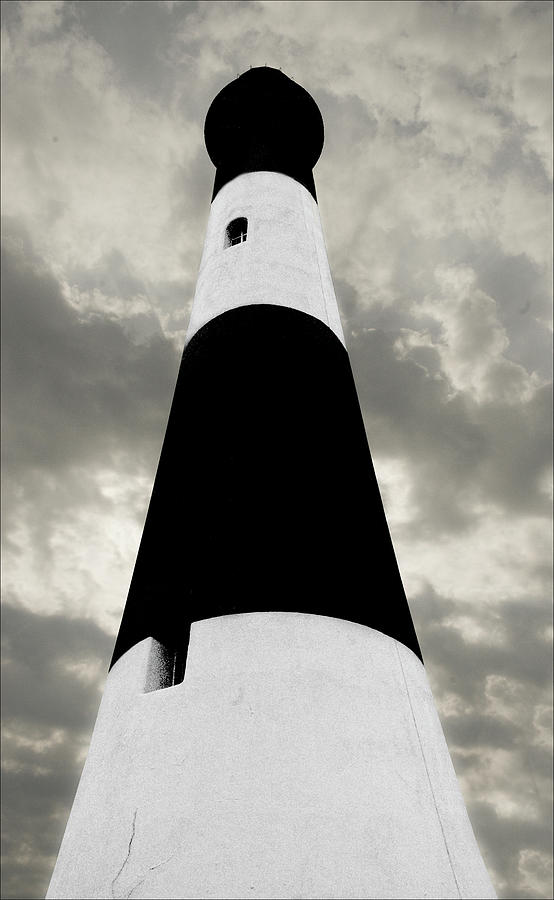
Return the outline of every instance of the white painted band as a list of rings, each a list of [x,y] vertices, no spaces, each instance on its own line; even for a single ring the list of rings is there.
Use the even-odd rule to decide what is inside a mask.
[[[324,321],[344,344],[344,338],[330,271],[318,207],[308,190],[291,177],[276,172],[253,172],[238,176],[221,189],[212,203],[186,342],[205,324],[217,315],[239,306],[264,303],[281,305],[300,310]],[[226,248],[225,234],[227,225],[239,216],[248,219],[247,240]]]
[[[144,694],[153,640],[146,639],[122,656],[110,673],[87,760],[47,898],[419,898],[495,898],[494,892],[472,832],[422,664],[412,651],[384,634],[349,621],[307,614],[272,612],[223,616],[193,623],[184,683]]]

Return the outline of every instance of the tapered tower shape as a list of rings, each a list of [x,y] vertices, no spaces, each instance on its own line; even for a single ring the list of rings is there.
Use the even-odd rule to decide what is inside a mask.
[[[223,89],[212,103],[205,124],[206,145],[216,171],[211,210],[187,339],[138,557],[91,745],[48,893],[48,898],[487,898],[495,896],[470,825],[432,699],[384,515],[344,341],[323,238],[312,171],[323,146],[323,120],[311,95],[279,71],[264,67],[250,70]]]

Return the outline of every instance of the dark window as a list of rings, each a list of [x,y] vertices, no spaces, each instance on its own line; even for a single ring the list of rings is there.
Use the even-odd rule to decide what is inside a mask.
[[[225,247],[229,247],[236,244],[246,241],[247,237],[247,218],[241,217],[233,220],[229,223],[226,229],[225,240]]]
[[[170,687],[178,684],[184,681],[186,650],[168,648],[152,637],[152,641],[147,668],[144,692],[150,692]]]

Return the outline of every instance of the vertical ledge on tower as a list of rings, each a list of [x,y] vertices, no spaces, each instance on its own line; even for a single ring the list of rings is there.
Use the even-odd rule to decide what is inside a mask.
[[[312,170],[320,156],[324,140],[324,126],[319,108],[309,93],[277,69],[269,67],[257,67],[247,71],[220,91],[210,106],[206,119],[204,133],[207,150],[216,170],[212,201],[224,185],[239,175],[249,172],[269,171],[283,174],[293,178],[305,187],[317,202],[315,186]]]

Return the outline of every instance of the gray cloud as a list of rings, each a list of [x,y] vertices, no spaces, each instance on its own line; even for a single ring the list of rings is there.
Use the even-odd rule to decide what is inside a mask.
[[[544,640],[544,635],[549,623],[549,608],[545,599],[532,597],[475,610],[473,604],[468,604],[465,610],[462,604],[437,594],[430,585],[425,592],[413,598],[412,606],[425,654],[429,656],[434,670],[442,666],[444,678],[440,681],[448,693],[456,693],[463,699],[475,704],[477,708],[482,705],[486,678],[491,675],[502,676],[529,683],[533,687],[548,690],[552,668],[551,651],[551,639]],[[453,617],[461,619],[465,613],[476,621],[487,635],[499,634],[498,642],[486,641],[486,655],[483,651],[483,639],[472,642],[465,637],[463,625],[452,621]],[[462,727],[464,719],[457,716],[457,727]],[[492,727],[503,727],[503,718]]]
[[[6,669],[3,679],[3,710],[8,722],[16,724],[25,722],[53,728],[87,729],[96,713],[98,701],[98,684],[92,689],[89,684],[68,675],[67,666],[100,660],[107,661],[113,640],[92,621],[71,619],[61,615],[41,616],[28,612],[19,606],[6,604],[3,608],[4,661]]]
[[[430,585],[412,601],[412,609],[436,700],[442,710],[441,719],[458,777],[462,782],[471,820],[488,865],[494,873],[501,897],[537,897],[537,885],[528,882],[522,859],[529,853],[548,880],[552,836],[551,819],[551,754],[549,745],[552,666],[552,640],[544,637],[550,622],[549,601],[530,597],[507,604],[499,603],[477,610],[436,594]],[[466,616],[482,631],[480,639],[467,640]],[[537,710],[544,710],[543,719]]]
[[[500,884],[504,887],[503,896],[519,900],[536,900],[538,893],[538,884],[548,885],[552,875],[550,861],[552,841],[552,831],[540,821],[530,821],[522,817],[505,818],[496,814],[489,804],[476,802],[470,808],[473,826],[486,859],[490,861],[498,875]],[[530,882],[522,873],[522,857],[531,853],[537,877]]]
[[[178,357],[172,344],[160,335],[144,343],[137,343],[130,338],[124,323],[112,321],[105,316],[93,315],[84,320],[62,297],[59,284],[37,257],[20,231],[15,238],[7,226],[4,231],[5,245],[2,265],[3,293],[3,357],[6,429],[6,462],[12,473],[20,468],[49,469],[100,456],[108,457],[122,445],[131,446],[151,464],[159,449],[178,366]]]
[[[107,662],[114,641],[90,620],[69,618],[61,615],[41,616],[14,605],[15,598],[7,598],[2,614],[3,656],[2,670],[3,746],[2,762],[3,808],[9,827],[4,832],[3,896],[23,900],[31,896],[44,897],[66,821],[67,811],[77,786],[82,764],[81,755],[87,745],[100,698]]]
[[[437,361],[432,348],[424,348],[418,359],[400,358],[394,352],[395,332],[368,329],[350,335],[349,350],[362,409],[365,415],[370,445],[377,454],[401,455],[414,470],[414,502],[418,503],[417,530],[426,525],[438,529],[467,527],[474,515],[468,507],[468,500],[491,500],[509,509],[549,516],[550,505],[541,489],[541,479],[550,464],[551,430],[549,411],[551,407],[551,384],[538,389],[529,400],[515,405],[496,403],[479,404],[462,394],[452,395],[448,378],[436,375]]]
[[[550,450],[550,318],[551,3],[295,3],[3,3],[5,191],[4,333],[6,564],[17,592],[8,600],[6,640],[7,856],[4,897],[43,896],[88,741],[112,639],[102,631],[116,629],[136,550],[128,532],[140,529],[167,417],[207,219],[214,172],[202,145],[202,121],[213,95],[250,64],[280,66],[313,93],[325,118],[326,146],[315,175],[331,265],[371,448],[383,474],[386,499],[405,507],[393,530],[401,561],[429,585],[411,591],[410,602],[431,681],[475,829],[501,897],[549,897],[548,630],[549,563],[543,547],[548,508],[544,478]],[[450,589],[439,589],[439,571],[451,566]]]
[[[126,6],[106,0],[99,2],[77,4],[75,12],[80,26],[86,34],[94,38],[110,57],[117,60],[119,76],[125,88],[135,94],[139,92],[157,102],[165,102],[175,88],[175,57],[172,51],[172,41],[175,29],[175,15],[169,5],[162,3],[133,3]],[[196,2],[186,2],[179,5],[177,10],[180,21],[185,21],[200,5]]]
[[[209,213],[209,199],[213,190],[214,176],[214,169],[203,145],[201,145],[193,157],[186,165],[178,166],[173,171],[168,186],[168,201],[170,205],[170,214],[167,227],[168,231],[167,238],[169,239],[171,230],[177,228],[183,221],[187,222],[190,229],[199,236],[204,235]],[[198,265],[201,260],[198,256]]]
[[[82,314],[64,299],[59,283],[33,249],[24,230],[9,221],[3,229],[2,269],[3,465],[3,536],[5,575],[27,554],[27,565],[6,583],[17,584],[23,578],[28,604],[38,602],[38,595],[32,585],[33,573],[41,573],[44,608],[57,609],[66,602],[83,609],[89,608],[85,598],[124,590],[134,561],[132,540],[126,556],[118,559],[117,548],[112,549],[113,565],[121,567],[121,577],[111,577],[112,585],[97,581],[106,564],[95,549],[98,539],[90,527],[106,528],[106,518],[121,515],[121,490],[113,496],[100,488],[97,473],[110,468],[125,491],[125,513],[140,526],[145,518],[147,495],[161,447],[179,362],[174,344],[160,334],[138,341],[136,315],[114,317],[85,309]],[[66,577],[54,588],[53,572],[64,559],[54,549],[68,528],[75,540],[80,528],[88,551],[74,570],[78,581],[71,586]],[[137,287],[131,280],[121,283],[121,257],[112,253],[112,277],[119,292]],[[102,623],[109,628],[109,618],[120,610],[125,597],[114,595],[114,609]],[[105,552],[112,545],[106,535]]]

